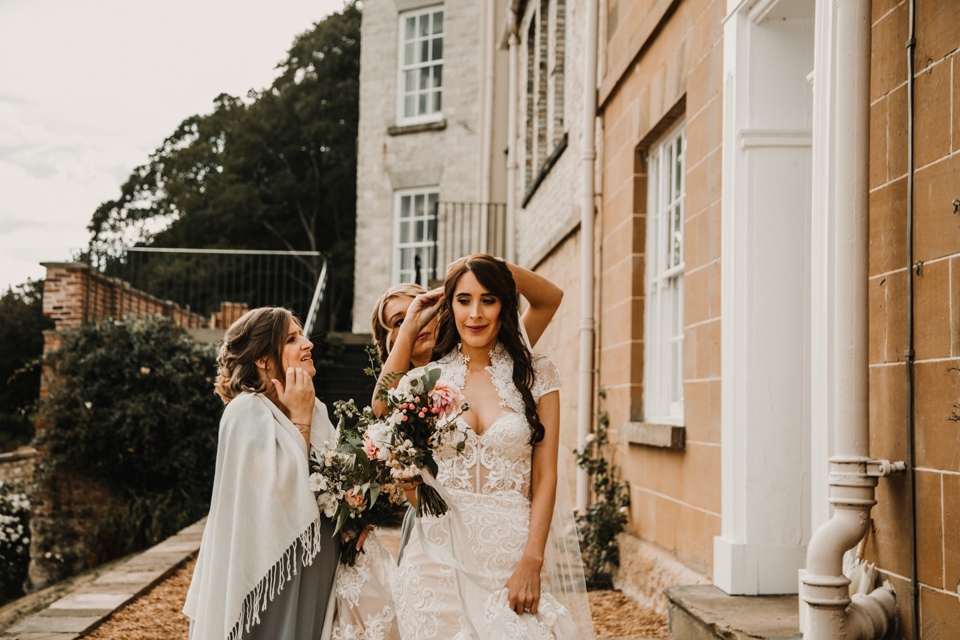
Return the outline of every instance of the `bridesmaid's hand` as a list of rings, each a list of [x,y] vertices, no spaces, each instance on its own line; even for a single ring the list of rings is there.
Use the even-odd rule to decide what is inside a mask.
[[[540,572],[543,564],[523,556],[518,566],[505,585],[508,591],[508,600],[510,608],[519,616],[524,613],[537,614],[541,592]]]
[[[444,288],[436,288],[415,297],[408,308],[401,327],[401,331],[408,331],[414,339],[433,319],[441,308],[441,303],[444,297]]]
[[[290,420],[295,423],[310,426],[312,419],[313,411],[315,404],[315,390],[312,379],[306,371],[300,368],[289,367],[286,372],[286,384],[281,383],[278,379],[271,379],[276,388],[279,401],[290,411]]]

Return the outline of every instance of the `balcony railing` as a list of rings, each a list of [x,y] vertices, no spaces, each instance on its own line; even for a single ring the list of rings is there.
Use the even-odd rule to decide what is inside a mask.
[[[88,279],[85,288],[84,320],[91,321],[105,317],[121,317],[128,314],[143,315],[159,308],[177,307],[192,328],[205,324],[215,329],[233,320],[237,310],[269,305],[288,307],[304,320],[305,332],[315,331],[323,299],[327,269],[325,256],[317,252],[180,249],[129,247],[120,249],[103,249],[91,251],[87,257],[89,264],[101,277]],[[123,287],[99,285],[104,278],[122,282]]]
[[[487,203],[447,202],[441,201],[436,203],[434,214],[432,264],[423,266],[429,266],[433,280],[443,279],[448,264],[461,257],[475,253],[487,253],[497,256],[506,255],[507,240],[506,203]]]

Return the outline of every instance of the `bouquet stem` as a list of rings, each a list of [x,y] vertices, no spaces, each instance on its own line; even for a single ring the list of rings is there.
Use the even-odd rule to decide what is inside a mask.
[[[441,516],[448,511],[448,505],[435,489],[425,484],[419,484],[416,489],[417,501],[417,516],[421,517],[424,515],[437,516]]]

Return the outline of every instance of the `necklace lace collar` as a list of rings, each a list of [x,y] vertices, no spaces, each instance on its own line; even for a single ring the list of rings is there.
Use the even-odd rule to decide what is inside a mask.
[[[513,382],[513,360],[505,347],[498,341],[490,353],[490,364],[484,368],[491,374],[491,378],[500,399],[499,406],[521,414],[525,412],[522,396]],[[456,386],[462,391],[465,385],[465,375],[470,357],[462,352],[462,344],[458,343],[457,348],[448,353],[439,363],[443,365],[443,377]]]

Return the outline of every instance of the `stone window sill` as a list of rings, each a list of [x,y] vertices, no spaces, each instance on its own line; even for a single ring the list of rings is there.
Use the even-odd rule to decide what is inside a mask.
[[[388,127],[387,134],[392,136],[444,130],[446,127],[446,120],[442,119],[438,121],[399,126],[393,125]]]
[[[672,425],[656,424],[641,422],[625,422],[618,427],[618,439],[633,444],[675,450],[685,450],[685,427]]]

